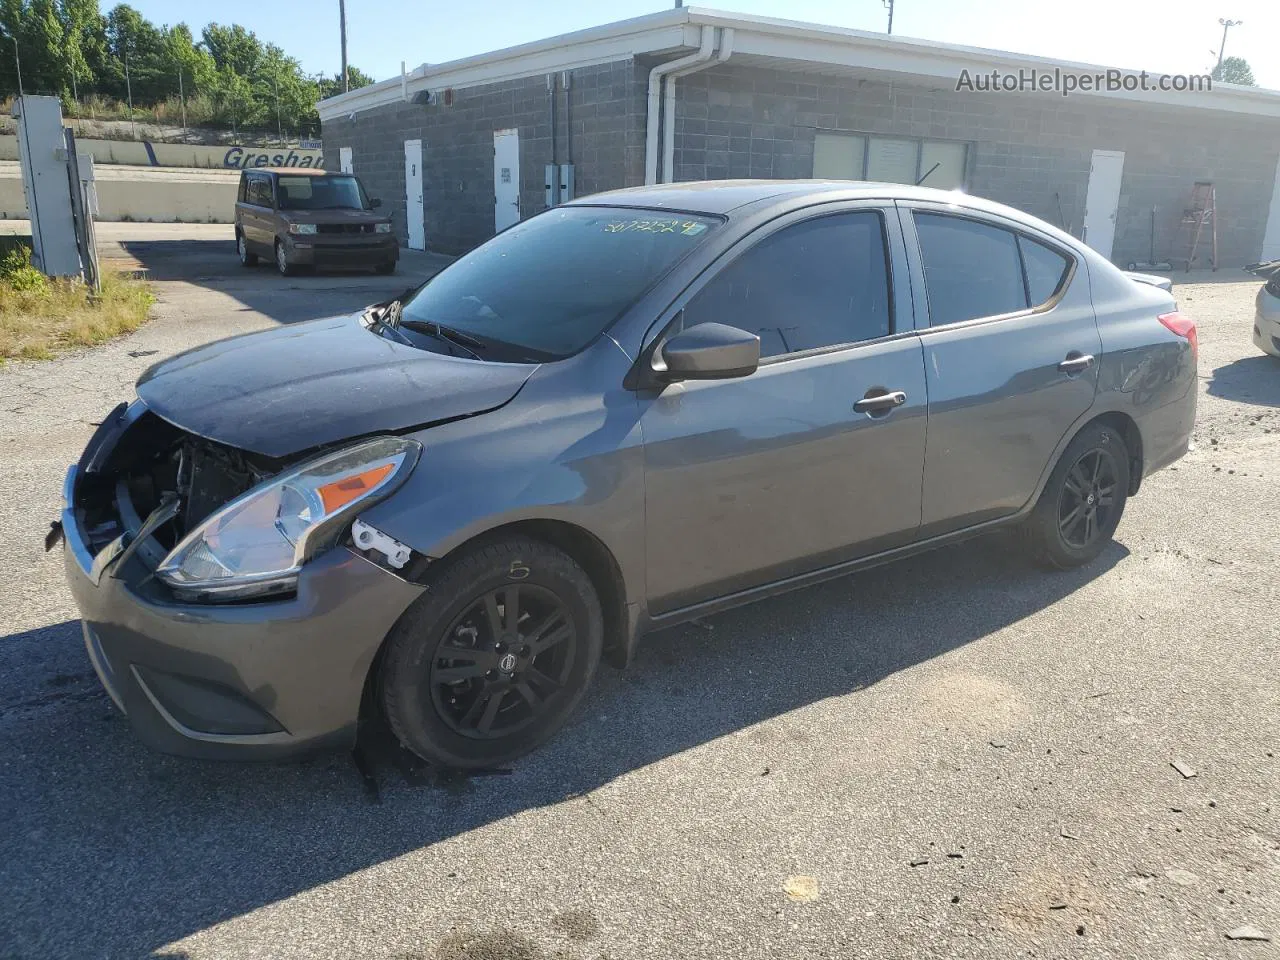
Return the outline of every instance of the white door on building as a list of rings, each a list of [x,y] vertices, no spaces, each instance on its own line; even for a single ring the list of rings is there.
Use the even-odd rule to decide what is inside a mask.
[[[501,231],[520,220],[519,197],[520,180],[519,173],[519,149],[518,132],[515,128],[494,131],[495,231]]]
[[[341,147],[339,151],[340,167],[340,172],[349,174],[354,172],[352,164],[352,151],[350,147]]]
[[[1119,204],[1124,157],[1124,153],[1120,151],[1093,150],[1086,197],[1083,240],[1103,256],[1109,259],[1112,253]]]
[[[1265,261],[1276,259],[1280,259],[1280,161],[1278,161],[1264,237],[1260,260]]]
[[[423,145],[420,139],[404,141],[405,162],[406,208],[408,247],[417,250],[425,250],[425,218],[423,184]]]

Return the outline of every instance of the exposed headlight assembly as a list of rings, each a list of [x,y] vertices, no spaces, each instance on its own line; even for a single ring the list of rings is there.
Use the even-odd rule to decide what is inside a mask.
[[[237,600],[294,589],[301,566],[319,551],[331,545],[355,511],[389,495],[405,481],[422,451],[418,441],[396,437],[379,437],[319,456],[260,484],[213,513],[179,542],[157,569],[157,575],[183,599]]]

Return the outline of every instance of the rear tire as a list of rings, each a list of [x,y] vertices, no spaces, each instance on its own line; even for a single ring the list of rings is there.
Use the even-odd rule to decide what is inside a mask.
[[[258,262],[258,256],[250,251],[247,246],[247,242],[243,234],[239,231],[236,232],[237,252],[241,265],[247,268],[255,266]]]
[[[387,275],[392,274],[396,271],[397,265],[397,261],[391,261],[377,265],[375,269],[378,274]]]
[[[1060,569],[1077,567],[1093,561],[1111,540],[1123,514],[1130,484],[1129,454],[1120,433],[1103,424],[1093,424],[1083,429],[1069,444],[1054,469],[1033,511],[1023,523],[1019,531],[1022,541],[1034,558],[1043,565]]]
[[[553,546],[524,538],[512,538],[465,550],[457,557],[446,559],[428,591],[405,613],[390,634],[380,673],[382,705],[391,729],[402,744],[424,760],[452,768],[473,769],[501,765],[533,750],[559,731],[583,697],[596,671],[603,643],[603,619],[598,598],[588,575],[572,558]]]

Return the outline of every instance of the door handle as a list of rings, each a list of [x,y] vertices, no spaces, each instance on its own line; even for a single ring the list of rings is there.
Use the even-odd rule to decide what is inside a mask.
[[[907,396],[903,391],[893,391],[873,390],[856,402],[853,406],[854,411],[869,414],[886,413],[906,402]]]
[[[1074,351],[1067,356],[1068,357],[1058,364],[1058,369],[1070,375],[1080,373],[1090,367],[1094,361],[1093,355],[1084,355]]]

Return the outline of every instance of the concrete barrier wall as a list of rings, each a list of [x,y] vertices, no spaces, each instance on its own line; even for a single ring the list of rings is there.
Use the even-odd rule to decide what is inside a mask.
[[[270,166],[323,167],[322,151],[295,147],[269,147],[186,144],[77,138],[77,153],[92,155],[96,164],[117,164],[158,167],[229,169]],[[17,160],[19,156],[16,135],[0,135],[0,160]]]
[[[235,199],[240,172],[232,170],[193,170],[95,165],[98,208],[97,219],[107,221],[186,222],[233,222]],[[0,161],[0,219],[27,219],[27,212],[19,165],[12,161]]]

